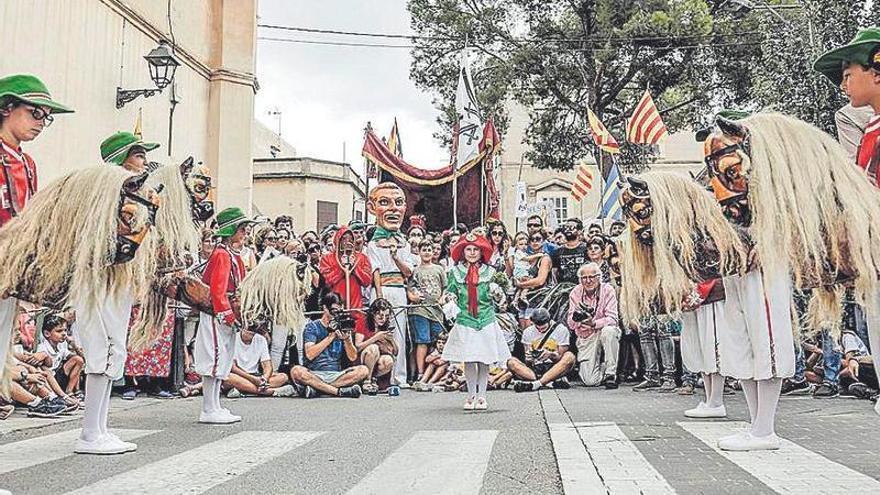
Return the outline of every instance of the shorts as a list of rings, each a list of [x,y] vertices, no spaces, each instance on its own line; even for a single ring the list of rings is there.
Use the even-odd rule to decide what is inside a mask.
[[[54,375],[55,380],[57,381],[61,389],[66,389],[69,383],[69,376],[65,373],[64,368],[64,363],[62,363],[55,372]]]
[[[313,371],[309,371],[318,378],[325,383],[330,384],[334,382],[343,375],[348,372],[348,370],[336,371]]]
[[[413,340],[415,344],[431,344],[435,342],[440,334],[443,330],[443,325],[439,322],[434,321],[422,316],[416,315],[412,315],[410,318],[410,323],[413,333]]]

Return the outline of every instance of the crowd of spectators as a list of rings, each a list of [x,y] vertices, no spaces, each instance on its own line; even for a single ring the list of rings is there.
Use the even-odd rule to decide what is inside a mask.
[[[359,222],[296,233],[291,217],[281,216],[272,221],[260,217],[242,256],[248,269],[275,257],[288,256],[311,268],[304,276],[310,290],[304,302],[309,322],[301,329],[266,326],[244,329],[237,337],[233,370],[222,386],[227,397],[359,397],[363,394],[396,396],[406,387],[418,392],[454,392],[465,388],[461,363],[444,361],[442,351],[451,325],[441,309],[450,266],[449,248],[466,233],[486,236],[494,248],[490,264],[497,271],[491,291],[499,322],[514,358],[490,368],[490,387],[524,393],[546,388],[567,389],[576,385],[614,389],[625,383],[634,391],[691,395],[702,385],[700,377],[682,366],[679,341],[681,322],[660,314],[625,323],[618,316],[617,288],[620,283],[614,239],[627,227],[615,220],[606,229],[598,221],[585,226],[579,218],[566,219],[557,229],[549,230],[539,216],[528,217],[524,231],[512,232],[498,220],[470,229],[463,225],[441,232],[430,232],[417,222],[406,231],[406,259],[415,262],[405,281],[407,306],[394,305],[374,291],[375,278],[365,249],[376,227]],[[23,307],[14,346],[11,390],[0,402],[0,418],[8,417],[16,404],[30,416],[47,417],[69,414],[82,406],[83,353],[76,344],[75,314]],[[846,307],[840,339],[822,331],[796,345],[797,373],[783,383],[783,395],[810,394],[818,398],[845,396],[876,400],[878,385],[870,356],[864,316],[852,301]],[[116,390],[131,400],[141,393],[161,398],[200,395],[199,376],[192,371],[191,348],[197,319],[188,308],[176,308],[171,321],[184,333],[183,383],[174,383],[170,376],[127,376]],[[192,268],[197,271],[211,253],[217,239],[206,229]],[[406,357],[406,381],[395,377],[395,364],[401,355]],[[804,315],[806,295],[800,294],[796,307]],[[402,314],[407,325],[405,333],[396,332]],[[732,394],[738,383],[729,379],[725,391]]]

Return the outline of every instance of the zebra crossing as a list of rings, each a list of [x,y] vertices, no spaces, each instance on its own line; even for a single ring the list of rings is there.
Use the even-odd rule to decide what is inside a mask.
[[[26,493],[22,478],[33,479],[43,466],[51,468],[68,465],[92,470],[92,478],[82,477],[59,492],[78,494],[169,494],[226,493],[235,485],[224,484],[252,477],[284,477],[274,480],[283,492],[298,493],[297,471],[283,466],[292,459],[327,451],[328,440],[348,434],[339,430],[201,430],[209,433],[168,455],[157,454],[157,445],[171,443],[181,432],[179,424],[163,429],[129,428],[114,430],[123,440],[138,440],[143,450],[117,458],[141,460],[121,469],[111,469],[114,458],[81,457],[71,453],[78,428],[52,432],[28,431],[29,438],[5,442],[0,435],[0,488],[13,489],[13,493]],[[357,477],[343,482],[331,492],[353,495],[411,493],[465,494],[494,493],[486,484],[494,470],[502,469],[512,452],[504,450],[503,429],[441,429],[435,424],[433,429],[418,429],[408,432],[381,454],[371,459]],[[540,393],[540,401],[560,479],[555,490],[530,491],[526,485],[520,493],[611,494],[703,493],[670,474],[669,467],[644,448],[625,425],[609,421],[574,422],[555,392]],[[786,439],[780,451],[746,453],[718,451],[715,440],[746,426],[743,422],[713,421],[680,421],[662,426],[700,446],[703,453],[718,462],[729,463],[728,472],[756,480],[757,486],[746,493],[880,493],[879,480]],[[323,466],[316,472],[331,476],[334,468]],[[377,431],[367,434],[379,440],[382,433]],[[359,453],[369,458],[369,450]],[[518,450],[515,455],[529,455]]]

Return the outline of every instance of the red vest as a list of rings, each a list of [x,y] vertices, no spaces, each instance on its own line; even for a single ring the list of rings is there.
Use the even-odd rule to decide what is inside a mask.
[[[215,314],[232,310],[229,299],[230,295],[234,294],[246,272],[244,263],[240,256],[232,252],[223,244],[218,244],[211,253],[203,275],[203,280],[210,288],[211,300]]]
[[[876,185],[880,186],[880,115],[875,115],[869,122],[865,130],[859,149],[857,157],[857,164],[863,169],[873,174],[872,177]]]
[[[19,214],[37,190],[37,182],[36,165],[31,157],[19,149],[15,149],[0,140],[0,227]]]

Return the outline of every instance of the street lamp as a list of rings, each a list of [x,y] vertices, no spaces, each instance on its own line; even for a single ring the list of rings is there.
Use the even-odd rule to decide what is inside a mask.
[[[116,101],[116,108],[121,109],[124,105],[140,96],[150,97],[160,92],[174,80],[176,70],[180,63],[171,48],[165,40],[160,40],[159,45],[143,58],[147,61],[151,79],[155,84],[157,89],[149,89],[127,90],[117,86]]]

